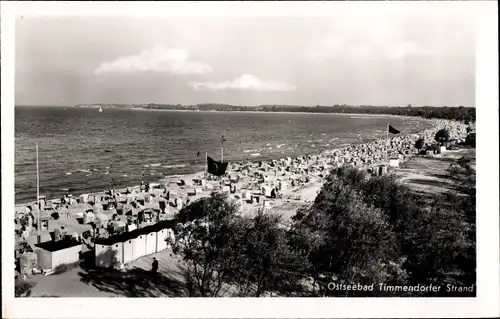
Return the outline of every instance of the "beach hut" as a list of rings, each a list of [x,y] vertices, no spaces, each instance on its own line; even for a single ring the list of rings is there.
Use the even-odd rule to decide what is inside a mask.
[[[130,236],[123,241],[123,247],[122,249],[123,253],[123,257],[122,259],[123,263],[128,263],[134,260],[134,242],[132,237]]]
[[[96,201],[95,197],[96,197],[95,195],[91,194],[87,194],[87,199],[86,203],[95,203]]]
[[[111,223],[115,232],[122,232],[126,230],[126,223],[124,221],[120,220],[114,220],[116,221],[112,221]]]
[[[160,198],[158,204],[159,202],[159,209],[163,212],[165,211],[167,204],[166,200],[162,198]]]
[[[145,202],[145,199],[143,195],[142,194],[140,195],[135,196],[135,202],[136,202],[140,205],[144,206]]]
[[[152,226],[151,226],[154,232],[155,232],[156,244],[156,252],[162,251],[163,250],[170,246],[169,245],[166,241],[167,238],[175,239],[174,232],[173,234],[173,229],[175,226],[175,222],[172,220],[165,220],[159,222]]]
[[[121,196],[117,196],[116,199],[118,203],[125,204],[127,201],[127,196],[125,195],[119,195]]]
[[[143,231],[146,238],[145,243],[145,255],[149,255],[157,252],[157,231],[154,227],[154,225],[151,226],[146,228]]]
[[[252,200],[252,195],[250,191],[246,190],[242,192],[242,199],[247,202],[251,202]]]
[[[79,241],[72,240],[66,239],[68,240],[53,241],[49,241],[40,243],[35,245],[35,252],[37,256],[38,263],[42,269],[52,269],[60,265],[65,264],[70,264],[79,261],[79,254],[82,249],[82,245]]]
[[[131,203],[133,202],[135,198],[135,194],[131,193],[130,193],[126,195],[126,203],[130,204]]]
[[[378,172],[378,176],[382,176],[387,174],[387,166],[383,165],[380,165],[378,168],[379,174]]]
[[[94,222],[95,218],[95,217],[94,213],[90,210],[89,210],[83,213],[83,223],[86,224],[92,222]]]
[[[272,188],[268,185],[264,185],[261,187],[261,191],[262,195],[267,196],[265,197],[269,197],[271,196],[271,192]]]
[[[178,209],[181,210],[183,207],[183,202],[182,198],[176,198],[175,200],[175,204]]]
[[[191,187],[186,190],[187,196],[196,196],[197,190],[196,192],[196,188],[192,187]]]
[[[138,230],[134,233],[138,235],[132,240],[133,242],[133,255],[134,259],[137,259],[146,255],[146,236],[142,231]]]
[[[105,268],[113,268],[118,269],[123,262],[123,236],[114,236],[109,238],[101,239],[96,240],[95,245],[95,266]]]
[[[389,162],[389,166],[392,167],[399,167],[399,159],[390,159]]]
[[[95,214],[95,220],[99,225],[103,225],[104,227],[108,227],[107,226],[109,219],[108,215],[105,214],[101,212],[99,212]]]
[[[88,201],[88,194],[83,194],[79,196],[79,203],[87,203]]]
[[[161,229],[157,230],[157,234],[156,239],[157,240],[156,244],[156,248],[157,252],[164,250],[168,247],[168,243],[166,241],[167,237],[168,239],[169,229],[167,228],[163,228],[165,229]]]

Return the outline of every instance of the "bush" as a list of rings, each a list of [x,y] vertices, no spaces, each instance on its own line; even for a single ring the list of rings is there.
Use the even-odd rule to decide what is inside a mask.
[[[448,130],[444,129],[440,129],[435,135],[435,138],[434,138],[436,142],[442,143],[446,142],[450,139],[450,135]]]
[[[27,281],[20,279],[15,281],[15,296],[18,297],[26,297],[30,295],[32,289],[35,285],[35,283],[33,282]]]
[[[292,230],[297,233],[294,244],[302,250],[308,251],[310,265],[310,276],[314,278],[314,286],[320,285],[317,295],[346,295],[346,292],[333,292],[325,288],[325,284],[332,281],[338,281],[366,283],[384,283],[392,285],[410,285],[430,283],[441,285],[452,283],[456,285],[469,286],[475,282],[475,188],[475,173],[470,167],[469,161],[465,158],[460,160],[450,170],[449,174],[453,176],[462,193],[431,194],[430,199],[417,194],[392,176],[383,176],[366,179],[354,169],[345,169],[333,172],[323,187],[312,208],[297,215]],[[362,296],[360,292],[349,292],[350,296]],[[374,295],[383,297],[383,292],[378,291]],[[405,296],[420,295],[422,293],[410,293]]]
[[[469,133],[467,136],[465,141],[465,145],[470,145],[468,146],[476,147],[476,134],[474,133]]]
[[[54,270],[53,274],[57,275],[60,274],[61,274],[78,266],[79,262],[75,262],[75,263],[66,264],[62,264],[55,267]]]
[[[422,138],[418,139],[415,143],[415,148],[419,151],[423,148],[425,144],[425,140]]]

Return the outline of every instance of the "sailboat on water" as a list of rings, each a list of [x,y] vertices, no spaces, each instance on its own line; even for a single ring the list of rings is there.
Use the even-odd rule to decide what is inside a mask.
[[[103,112],[101,106],[99,109],[99,112]]]

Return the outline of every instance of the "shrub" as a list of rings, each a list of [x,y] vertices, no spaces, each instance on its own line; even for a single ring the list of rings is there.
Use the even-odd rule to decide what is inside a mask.
[[[450,139],[450,135],[448,130],[444,129],[440,129],[435,135],[435,141],[442,143],[446,142]]]
[[[73,262],[75,263],[66,264],[62,264],[55,267],[54,270],[53,274],[57,275],[65,272],[76,267],[79,263],[80,262]]]
[[[418,139],[415,143],[415,147],[420,153],[420,150],[424,147],[425,141],[423,138]]]
[[[27,281],[20,279],[19,279],[15,281],[15,295],[16,297],[20,297],[29,296],[33,287],[35,286],[35,283],[33,282]]]
[[[456,285],[469,286],[475,282],[475,183],[475,173],[467,158],[461,158],[448,172],[455,180],[461,194],[455,191],[444,194],[431,194],[430,199],[417,194],[392,176],[385,176],[365,179],[354,169],[346,169],[332,173],[329,180],[325,183],[312,208],[296,217],[292,230],[297,233],[294,243],[299,249],[307,251],[310,264],[310,276],[314,278],[314,288],[319,284],[319,295],[345,295],[345,292],[332,292],[325,288],[325,284],[332,281],[353,281],[363,283],[384,283],[392,285],[433,283],[440,285],[451,283]],[[376,296],[382,296],[384,292],[377,292]],[[419,293],[412,293],[408,295],[422,295]]]
[[[465,145],[469,145],[473,147],[476,147],[476,134],[474,133],[469,133],[467,136],[465,141]]]

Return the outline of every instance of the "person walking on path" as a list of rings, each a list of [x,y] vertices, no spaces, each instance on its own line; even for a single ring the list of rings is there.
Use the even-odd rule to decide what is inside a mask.
[[[154,257],[153,256],[152,269],[152,273],[156,274],[158,271],[159,264],[157,259]]]

